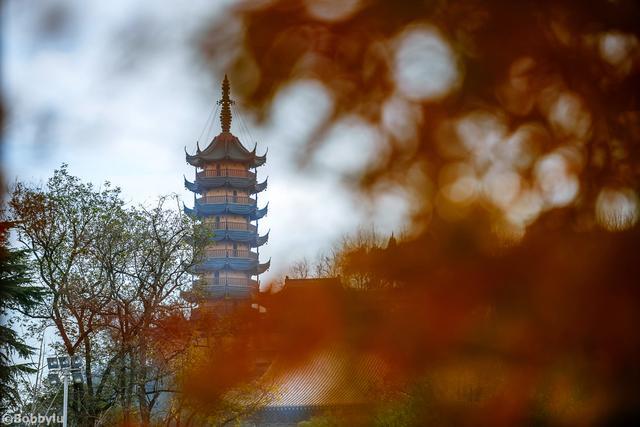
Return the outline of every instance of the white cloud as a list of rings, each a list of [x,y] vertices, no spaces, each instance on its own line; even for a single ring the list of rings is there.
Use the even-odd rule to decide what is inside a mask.
[[[15,179],[37,182],[45,181],[62,162],[68,163],[71,173],[96,184],[109,180],[123,189],[125,200],[132,203],[150,202],[160,194],[179,193],[189,207],[192,203],[192,194],[183,189],[182,175],[192,178],[194,169],[185,163],[183,147],[192,152],[219,91],[208,71],[195,62],[196,54],[192,45],[193,36],[226,2],[193,1],[182,4],[178,10],[173,3],[148,1],[64,2],[73,16],[68,25],[74,26],[59,42],[39,38],[34,26],[43,10],[13,0],[6,9],[5,81],[11,108],[3,156],[5,174],[10,182]],[[261,250],[261,259],[273,258],[271,276],[301,256],[314,257],[345,233],[364,223],[381,220],[389,231],[405,218],[400,204],[393,196],[392,206],[371,208],[354,200],[351,189],[341,180],[340,173],[353,168],[360,168],[375,155],[376,145],[367,141],[372,131],[348,126],[340,130],[339,147],[335,138],[329,141],[325,154],[339,160],[336,170],[316,164],[314,169],[300,170],[296,161],[304,140],[331,113],[332,101],[321,85],[313,81],[296,82],[277,97],[270,123],[262,129],[247,123],[259,143],[258,152],[270,147],[267,165],[258,170],[261,179],[269,174],[269,188],[260,197],[260,205],[270,202],[269,216],[260,225],[262,233],[271,228],[270,243]],[[135,34],[136,25],[153,30],[151,34]],[[242,138],[240,121],[234,120],[233,131]],[[132,37],[142,51],[128,51]],[[242,140],[250,149],[254,144]]]

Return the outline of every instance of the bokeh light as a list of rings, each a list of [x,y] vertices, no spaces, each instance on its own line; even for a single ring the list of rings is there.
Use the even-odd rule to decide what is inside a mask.
[[[551,127],[559,138],[574,138],[580,140],[584,140],[588,137],[591,125],[591,118],[582,101],[575,93],[565,92],[560,94],[554,99],[549,107],[548,117]]]
[[[459,72],[454,53],[443,38],[434,28],[427,26],[417,26],[406,30],[398,36],[396,41],[394,69],[394,80],[400,92],[409,99],[416,100],[425,100],[441,98],[454,89],[460,78]]]
[[[560,207],[568,205],[574,200],[578,193],[579,187],[579,182],[576,176],[570,170],[567,159],[559,153],[555,152],[544,156],[539,159],[535,167],[535,175],[537,184],[548,207]]]
[[[602,59],[616,69],[618,74],[625,75],[629,73],[633,65],[633,61],[637,59],[639,46],[638,39],[634,34],[625,34],[618,31],[610,31],[599,35],[598,42],[598,50]]]
[[[347,18],[358,10],[361,0],[304,0],[304,4],[310,14],[314,17],[324,21],[336,21],[343,20]]]
[[[620,188],[616,189],[610,188],[603,188],[597,197],[595,210],[598,223],[605,228],[612,231],[620,231],[628,229],[632,227],[637,223],[639,214],[639,202],[637,194],[631,188]]]

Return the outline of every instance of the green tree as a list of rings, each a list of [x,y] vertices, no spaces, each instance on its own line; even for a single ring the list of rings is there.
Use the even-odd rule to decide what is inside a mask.
[[[0,354],[0,413],[11,407],[17,407],[21,401],[18,389],[18,383],[21,375],[36,372],[30,363],[14,363],[14,355],[26,359],[35,351],[11,326],[10,317],[13,313],[22,312],[27,313],[41,302],[43,296],[41,287],[33,286],[28,263],[28,251],[11,249],[8,244],[7,236],[11,223],[2,221],[0,225],[0,315],[2,322],[0,326],[0,346],[2,350]]]

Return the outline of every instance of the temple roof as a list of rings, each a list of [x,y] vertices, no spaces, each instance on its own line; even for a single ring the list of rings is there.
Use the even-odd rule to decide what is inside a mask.
[[[388,372],[388,364],[379,356],[372,353],[353,353],[337,346],[331,346],[312,354],[303,362],[293,366],[278,360],[273,364],[265,374],[263,380],[273,392],[273,399],[265,405],[270,409],[279,408],[291,408],[329,406],[338,406],[371,403],[381,387]]]
[[[222,132],[212,140],[210,144],[204,150],[200,151],[199,147],[194,155],[186,154],[186,161],[193,166],[202,167],[207,163],[224,160],[230,160],[240,162],[247,163],[249,167],[257,167],[263,165],[266,161],[266,153],[261,156],[256,154],[257,143],[251,151],[247,150],[241,143],[238,138],[229,132]]]
[[[361,407],[381,402],[381,392],[388,384],[391,372],[391,365],[380,355],[373,351],[356,351],[336,342],[317,349],[299,360],[277,357],[262,376],[252,383],[255,392],[247,394],[239,389],[233,390],[227,394],[226,399],[242,406],[260,407],[254,418],[259,424],[272,418],[273,414],[286,414],[295,415],[292,419],[286,416],[276,416],[272,421],[293,421],[296,415],[305,415],[305,410],[323,408],[327,410],[335,408]]]

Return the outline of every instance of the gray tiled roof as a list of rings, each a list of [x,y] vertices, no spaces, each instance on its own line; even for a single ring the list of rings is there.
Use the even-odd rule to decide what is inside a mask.
[[[376,390],[380,388],[388,371],[388,366],[382,358],[374,354],[360,353],[351,353],[338,347],[334,347],[317,351],[301,362],[293,365],[276,360],[265,374],[263,380],[272,393],[272,398],[265,408],[280,408],[334,406],[344,406],[371,403]]]

